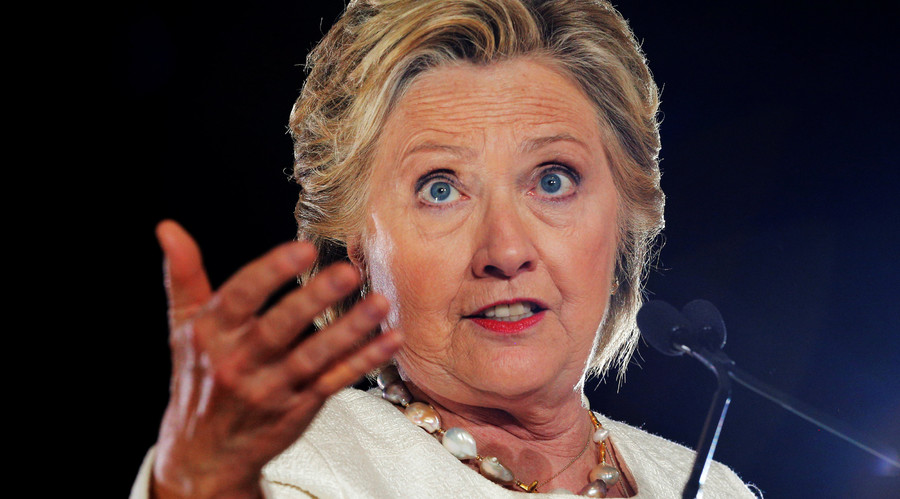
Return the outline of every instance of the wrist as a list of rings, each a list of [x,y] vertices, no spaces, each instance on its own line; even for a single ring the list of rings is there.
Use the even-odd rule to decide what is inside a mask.
[[[232,481],[216,480],[210,478],[202,479],[182,480],[175,484],[164,482],[153,477],[150,484],[150,499],[220,499],[265,499],[258,479],[252,483],[241,484],[228,483]]]
[[[206,466],[198,468],[179,460],[164,457],[165,453],[157,453],[151,474],[150,487],[150,499],[180,499],[184,498],[199,499],[215,498],[230,499],[257,499],[265,497],[261,491],[260,484],[261,473],[257,470],[249,473],[244,469],[222,469],[218,467]]]

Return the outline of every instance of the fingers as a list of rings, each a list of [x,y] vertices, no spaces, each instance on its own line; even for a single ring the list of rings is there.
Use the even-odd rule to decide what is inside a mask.
[[[303,383],[317,376],[327,367],[344,357],[375,329],[388,312],[389,306],[387,299],[379,295],[371,295],[338,320],[336,323],[306,339],[289,353],[282,363],[285,374],[293,384]]]
[[[225,329],[235,328],[251,319],[255,313],[276,290],[310,266],[315,259],[316,253],[312,245],[304,242],[292,242],[280,245],[242,268],[220,288],[216,294],[213,312],[213,317],[220,326]]]
[[[396,330],[388,330],[378,336],[361,348],[336,364],[315,380],[310,388],[314,394],[323,401],[338,391],[353,383],[367,373],[389,361],[403,343],[402,334]]]
[[[183,312],[193,310],[205,303],[211,297],[211,288],[204,269],[200,250],[196,243],[189,233],[176,222],[169,220],[164,220],[156,226],[156,235],[165,256],[164,270],[165,274],[165,284],[169,305],[170,316],[176,320],[183,316]]]
[[[403,339],[399,331],[390,330],[381,334],[352,354],[334,365],[313,382],[301,388],[293,390],[286,402],[287,411],[284,418],[279,420],[279,425],[293,437],[288,441],[294,441],[310,423],[327,399],[342,389],[347,387],[364,375],[377,367],[386,364],[402,345]]]
[[[248,345],[258,357],[264,357],[283,352],[295,339],[297,335],[328,307],[344,297],[359,285],[359,274],[348,264],[337,264],[323,270],[305,286],[292,292],[273,307],[259,320],[255,334],[248,338]],[[370,308],[374,306],[383,311],[375,320],[380,321],[386,313],[387,305],[386,299],[382,303],[376,299],[378,305],[368,305]],[[367,332],[376,327],[374,323]]]

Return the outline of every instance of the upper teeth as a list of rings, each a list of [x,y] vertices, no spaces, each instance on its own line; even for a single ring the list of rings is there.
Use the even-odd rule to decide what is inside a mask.
[[[485,317],[492,318],[502,318],[515,317],[525,315],[531,315],[532,310],[531,305],[521,302],[515,302],[517,303],[499,305],[486,309],[483,313]]]

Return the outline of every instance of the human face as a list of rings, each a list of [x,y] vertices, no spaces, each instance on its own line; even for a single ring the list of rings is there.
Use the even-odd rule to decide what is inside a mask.
[[[615,253],[617,199],[594,107],[576,85],[548,64],[535,59],[521,58],[486,66],[464,64],[433,69],[418,77],[394,108],[385,125],[376,150],[367,205],[367,225],[359,244],[373,290],[387,296],[393,303],[386,327],[402,329],[406,342],[395,358],[407,377],[429,395],[467,404],[487,405],[550,392],[570,394],[581,379],[607,307]],[[507,314],[498,304],[509,306],[508,314],[525,316],[519,320],[502,321],[486,316]]]

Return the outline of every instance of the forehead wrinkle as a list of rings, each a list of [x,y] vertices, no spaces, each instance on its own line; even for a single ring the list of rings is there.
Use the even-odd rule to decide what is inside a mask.
[[[406,103],[411,109],[403,114],[409,122],[439,123],[447,125],[464,127],[518,124],[522,122],[523,116],[528,123],[537,124],[572,121],[580,115],[568,102],[561,99],[537,98],[523,98],[517,99],[503,98],[498,101],[499,96],[481,96],[471,95],[461,99],[441,94],[432,98]]]
[[[537,97],[522,80],[488,80],[467,74],[465,80],[465,88],[460,88],[463,84],[455,78],[446,77],[439,69],[424,75],[414,83],[401,101],[400,106],[404,108],[404,114],[407,119],[434,120],[445,122],[471,122],[473,118],[482,122],[514,118],[519,123],[522,114],[531,115],[539,122],[544,121],[550,116],[572,119],[578,117],[582,112],[573,102],[572,85],[545,88]],[[548,68],[562,79],[567,81],[566,76]],[[580,89],[574,85],[574,90],[580,94]]]
[[[558,84],[541,85],[541,91],[536,94],[527,77],[534,71],[522,71],[512,77],[492,78],[492,68],[437,68],[422,75],[410,86],[397,104],[391,120],[404,145],[396,157],[402,161],[417,153],[431,153],[459,158],[465,161],[473,161],[487,145],[488,136],[505,129],[516,137],[511,145],[519,153],[528,153],[557,142],[568,142],[582,149],[591,150],[588,144],[599,138],[599,130],[584,129],[585,114],[595,115],[595,111],[580,89],[565,73],[538,62],[542,70],[552,72],[563,81]],[[457,78],[458,71],[462,71],[462,78]],[[596,120],[589,124],[596,126]]]

